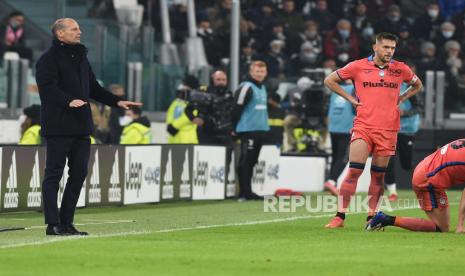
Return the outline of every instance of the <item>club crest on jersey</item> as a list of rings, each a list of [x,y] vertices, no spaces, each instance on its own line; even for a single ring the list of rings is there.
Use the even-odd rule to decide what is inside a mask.
[[[380,70],[379,72],[379,76],[382,77],[384,77],[385,73],[384,70]]]

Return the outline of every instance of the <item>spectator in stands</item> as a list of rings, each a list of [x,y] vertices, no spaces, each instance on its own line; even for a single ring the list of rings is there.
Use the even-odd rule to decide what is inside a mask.
[[[170,6],[169,12],[170,16],[170,26],[174,32],[172,36],[175,43],[183,43],[188,33],[187,9],[187,2],[185,3],[179,2],[181,3],[176,3]]]
[[[90,7],[88,11],[88,15],[91,17],[102,18],[115,18],[116,16],[112,0],[93,0],[92,2],[92,6]]]
[[[374,29],[371,23],[367,22],[367,26],[366,24],[360,31],[360,44],[359,42],[360,48],[360,54],[362,57],[366,57],[372,54],[373,52],[373,44],[375,40],[375,36]]]
[[[112,144],[118,144],[120,141],[121,134],[123,129],[120,123],[120,118],[124,116],[124,110],[123,110],[119,108],[112,107],[109,122],[109,140],[108,142]],[[123,86],[119,84],[111,84],[108,88],[110,92],[111,92],[116,96],[123,98],[125,97],[125,94]]]
[[[437,35],[440,30],[440,26],[444,20],[440,13],[439,5],[435,2],[431,2],[427,7],[427,8],[423,15],[419,16],[415,21],[412,29],[412,33],[414,37],[424,40],[429,41],[433,40]]]
[[[444,49],[446,53],[445,62],[447,66],[447,70],[451,77],[457,78],[458,76],[459,70],[462,68],[463,62],[460,56],[461,50],[461,46],[457,41],[453,40],[450,40],[444,44]]]
[[[328,59],[324,60],[322,64],[322,68],[327,69],[333,70],[331,72],[337,69],[337,65],[335,60],[333,59]]]
[[[335,14],[337,18],[349,18],[357,5],[359,1],[360,0],[329,0],[328,2],[329,10],[330,10]]]
[[[231,16],[232,4],[232,0],[220,0],[217,5],[207,9],[207,13],[212,29],[218,32],[223,32],[228,33],[230,28]]]
[[[364,1],[364,2],[367,6],[367,14],[370,19],[374,22],[379,20],[385,16],[387,12],[388,7],[390,7],[393,3],[394,5],[394,0],[377,0],[375,1]]]
[[[463,66],[459,71],[457,77],[451,79],[450,84],[446,91],[445,96],[445,106],[446,112],[452,112],[465,113],[465,69]]]
[[[353,27],[359,31],[359,34],[365,26],[369,25],[373,25],[373,24],[372,20],[368,18],[367,13],[367,6],[363,2],[359,2],[355,8],[355,14],[350,14],[349,17]]]
[[[268,81],[272,81],[272,79],[283,80],[285,79],[288,68],[289,62],[288,58],[284,55],[283,51],[284,45],[284,41],[276,39],[270,42],[270,49],[267,54],[264,55],[262,59],[266,64],[268,69]]]
[[[269,25],[269,29],[265,31],[261,32],[261,36],[258,39],[257,44],[257,48],[258,52],[263,53],[264,53],[269,50],[269,48],[271,41],[276,40],[281,40],[283,43],[283,47],[285,47],[288,43],[288,38],[287,33],[285,33],[284,27],[282,23],[278,21],[276,21]]]
[[[420,78],[424,78],[426,70],[435,70],[433,71],[444,69],[444,64],[436,58],[436,48],[433,42],[423,42],[421,45],[420,51],[421,55],[419,59],[416,63]]]
[[[402,61],[409,60],[414,60],[418,59],[419,55],[419,51],[420,45],[417,39],[410,35],[409,26],[404,25],[399,28],[399,42],[397,43],[396,50],[395,54],[398,59]]]
[[[283,2],[283,6],[282,10],[278,12],[278,17],[281,22],[283,22],[285,30],[294,33],[302,32],[304,28],[304,20],[301,13],[298,13],[295,9],[295,1],[293,0],[284,0]]]
[[[314,45],[309,41],[305,41],[301,46],[300,52],[298,54],[294,54],[291,58],[291,62],[292,66],[291,65],[292,72],[290,73],[294,76],[298,76],[301,75],[302,70],[307,69],[311,69],[315,68],[320,64],[321,60],[321,44],[320,47]]]
[[[150,122],[146,116],[142,116],[142,110],[139,108],[133,108],[125,111],[125,115],[123,120],[124,128],[121,137],[120,144],[151,144],[151,135]]]
[[[202,39],[208,63],[216,68],[220,65],[220,61],[223,55],[223,48],[221,42],[218,38],[215,33],[211,27],[207,17],[199,17],[198,20],[197,35]]]
[[[21,137],[19,143],[21,145],[39,145],[42,141],[40,133],[41,126],[40,125],[40,105],[31,105],[23,110],[24,115],[20,116],[21,126]]]
[[[441,49],[440,50],[439,56],[444,56],[445,52],[444,51],[444,46],[447,41],[454,40],[458,40],[458,38],[455,32],[455,28],[456,29],[454,24],[450,22],[443,22],[440,27],[440,31],[432,41],[435,45],[437,49]]]
[[[91,110],[94,127],[94,132],[92,136],[100,143],[108,143],[110,139],[109,137],[110,133],[109,122],[111,114],[111,107],[101,104],[95,101],[89,101]]]
[[[240,62],[240,72],[241,78],[239,79],[243,80],[247,77],[250,66],[251,63],[255,60],[256,56],[255,50],[253,47],[253,41],[249,41],[243,42],[241,41],[242,45],[241,49]]]
[[[10,13],[5,23],[0,26],[0,59],[3,59],[4,52],[16,52],[21,58],[28,59],[31,63],[32,57],[32,50],[26,47],[25,38],[25,30],[24,26],[25,18],[23,13],[19,11],[15,11]]]
[[[359,40],[355,32],[352,28],[350,21],[346,19],[340,19],[337,24],[336,28],[335,28],[326,35],[324,43],[324,52],[326,57],[329,58],[335,59],[340,66],[345,65],[349,61],[354,60],[359,57]]]
[[[399,6],[394,4],[389,7],[387,12],[385,18],[380,20],[374,25],[376,34],[377,33],[384,32],[394,33],[393,34],[399,35],[400,29],[400,27],[405,25],[409,25],[409,22],[404,18],[402,16]]]
[[[271,24],[277,20],[277,16],[274,10],[274,6],[272,1],[268,0],[263,0],[253,9],[245,13],[245,18],[250,22],[251,28],[257,32],[261,32],[265,31],[269,29]]]
[[[328,5],[327,0],[317,0],[316,3],[316,8],[311,10],[309,17],[307,18],[319,23],[320,30],[323,35],[324,35],[330,30],[334,27],[336,17],[328,10]]]

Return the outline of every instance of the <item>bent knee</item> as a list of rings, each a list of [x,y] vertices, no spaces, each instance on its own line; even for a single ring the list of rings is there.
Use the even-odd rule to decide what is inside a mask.
[[[443,225],[439,225],[435,226],[437,227],[437,232],[449,232],[449,224],[444,224]]]

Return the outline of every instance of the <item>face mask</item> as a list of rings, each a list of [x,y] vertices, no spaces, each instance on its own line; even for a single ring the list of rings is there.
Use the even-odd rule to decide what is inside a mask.
[[[391,15],[393,16],[389,17],[389,20],[392,22],[398,22],[400,19],[400,15]]]
[[[442,31],[442,35],[447,39],[451,38],[453,36],[454,32],[450,31]]]
[[[340,36],[344,39],[348,38],[350,35],[350,31],[346,30],[338,30]]]
[[[305,31],[305,36],[309,38],[314,38],[317,34],[317,33],[312,31],[312,32],[309,31]]]
[[[338,59],[342,62],[346,62],[349,58],[349,55],[346,53],[342,53],[338,55]]]
[[[119,117],[119,123],[121,126],[125,126],[129,124],[133,121],[132,117],[126,115],[124,116]]]
[[[439,11],[435,9],[429,9],[428,11],[428,15],[432,18],[436,18],[439,14]]]
[[[19,120],[20,125],[24,123],[26,120],[27,116],[23,114],[21,115],[20,115],[18,120]]]
[[[272,51],[275,55],[276,53],[276,55],[281,53],[281,49],[279,48],[273,48]]]
[[[363,29],[362,32],[362,36],[367,37],[369,37],[373,35],[374,33],[374,29],[371,27],[367,27]]]

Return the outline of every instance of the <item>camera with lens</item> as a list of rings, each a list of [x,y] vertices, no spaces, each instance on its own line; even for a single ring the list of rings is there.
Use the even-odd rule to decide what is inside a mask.
[[[325,120],[324,119],[326,115],[328,92],[324,85],[324,79],[326,75],[326,71],[319,69],[314,70],[308,70],[307,75],[298,80],[298,86],[289,92],[291,104],[292,112],[300,121],[300,125],[297,127],[299,135],[295,138],[301,143],[306,145],[305,151],[310,152],[320,152],[319,145],[323,138],[323,134],[326,128]]]
[[[231,92],[218,93],[214,87],[209,87],[205,92],[194,90],[190,91],[188,98],[189,105],[188,108],[192,114],[196,109],[196,113],[195,117],[199,117],[203,119],[205,123],[203,129],[206,135],[230,135],[232,128],[231,115],[233,104],[233,97]]]

